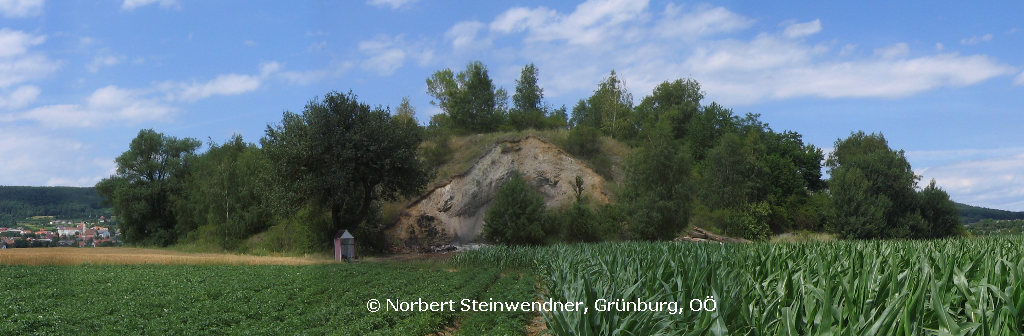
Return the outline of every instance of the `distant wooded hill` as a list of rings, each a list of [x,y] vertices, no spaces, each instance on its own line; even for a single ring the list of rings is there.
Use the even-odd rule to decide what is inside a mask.
[[[16,221],[35,216],[54,216],[58,219],[77,219],[94,218],[104,215],[109,216],[112,212],[109,208],[105,208],[101,198],[93,187],[36,187],[14,186],[0,186],[0,225],[14,225]]]
[[[1024,212],[1015,212],[1011,211],[985,208],[958,203],[955,204],[959,212],[961,222],[964,224],[974,223],[984,219],[1003,220],[1009,220],[1024,219]]]

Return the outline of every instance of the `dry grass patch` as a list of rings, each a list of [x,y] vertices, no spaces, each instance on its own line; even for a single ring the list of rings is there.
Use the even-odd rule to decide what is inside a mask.
[[[91,264],[218,264],[241,265],[303,265],[329,263],[334,260],[321,257],[308,256],[304,257],[259,256],[211,253],[189,253],[158,249],[115,247],[102,247],[98,248],[25,248],[0,250],[0,264],[17,265],[68,265]]]

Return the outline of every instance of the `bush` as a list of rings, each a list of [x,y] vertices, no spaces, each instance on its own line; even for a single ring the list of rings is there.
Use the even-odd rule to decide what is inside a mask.
[[[544,228],[546,216],[543,197],[529,186],[526,181],[518,171],[513,171],[509,179],[498,189],[493,206],[486,212],[483,231],[485,239],[502,244],[525,245],[534,245],[542,243],[546,235]]]
[[[601,135],[601,131],[596,128],[588,126],[579,126],[571,129],[566,141],[566,146],[565,150],[574,155],[589,159],[594,157],[600,154]]]
[[[772,217],[772,207],[766,202],[749,203],[744,212],[736,212],[739,216],[737,222],[742,230],[742,237],[754,241],[761,241],[768,240],[772,234],[768,224]]]
[[[437,169],[449,161],[453,155],[453,150],[451,147],[450,142],[451,136],[447,133],[441,133],[434,138],[423,143],[420,148],[420,153],[425,164],[432,169]]]
[[[584,202],[580,201],[576,201],[557,212],[552,214],[552,222],[558,224],[559,228],[552,228],[553,230],[560,229],[562,241],[577,242],[596,242],[601,240],[602,233],[600,220],[595,212]]]

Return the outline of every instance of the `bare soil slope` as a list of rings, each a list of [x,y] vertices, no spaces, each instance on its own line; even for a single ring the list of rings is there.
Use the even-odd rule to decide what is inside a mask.
[[[403,210],[397,221],[387,232],[392,249],[396,251],[407,251],[448,244],[477,242],[481,240],[484,215],[491,206],[498,187],[509,178],[514,170],[518,170],[534,189],[543,195],[548,209],[572,202],[575,197],[572,188],[576,176],[580,176],[584,182],[585,192],[591,200],[602,203],[609,202],[608,194],[603,190],[604,179],[584,164],[559,148],[534,136],[527,136],[518,140],[499,142],[479,158],[468,170],[429,190]]]

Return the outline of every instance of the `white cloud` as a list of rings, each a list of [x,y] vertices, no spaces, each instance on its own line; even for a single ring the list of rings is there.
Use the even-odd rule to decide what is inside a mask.
[[[96,90],[86,98],[83,104],[64,104],[50,105],[34,108],[22,113],[8,116],[7,121],[30,120],[50,128],[100,127],[112,123],[133,125],[145,121],[164,120],[178,110],[154,99],[145,97],[144,91],[124,89],[114,86],[108,86]]]
[[[389,7],[393,9],[397,9],[409,6],[418,1],[419,0],[368,0],[367,4],[374,6],[381,7]]]
[[[53,133],[49,134],[40,129],[21,127],[0,127],[0,163],[0,185],[35,185],[92,186],[102,178],[110,175],[116,166],[111,158],[98,159],[92,147],[74,138],[70,138],[63,134]]]
[[[799,38],[809,36],[817,33],[822,30],[820,19],[814,19],[816,20],[803,23],[797,23],[788,25],[784,30],[783,35],[788,38]]]
[[[306,85],[325,79],[339,77],[341,76],[350,69],[354,67],[354,63],[350,61],[335,63],[324,68],[301,71],[297,71],[291,70],[278,72],[277,75],[286,80],[291,84]]]
[[[46,39],[46,35],[34,35],[20,31],[4,28],[0,30],[0,58],[5,58],[23,55],[32,47],[43,43]]]
[[[207,82],[199,83],[194,82],[190,84],[184,85],[178,98],[187,101],[193,101],[209,97],[215,95],[235,95],[248,92],[253,91],[260,87],[261,82],[261,78],[257,76],[236,74],[228,74],[218,76],[214,79]]]
[[[684,12],[683,7],[670,3],[666,7],[663,18],[657,29],[659,33],[666,37],[692,37],[731,32],[742,30],[751,26],[755,21],[730,11],[723,7],[716,7],[702,6],[691,12]]]
[[[961,56],[950,54],[896,60],[878,59],[838,62],[804,63],[775,68],[760,69],[756,71],[726,71],[699,76],[707,82],[706,90],[736,103],[748,103],[769,99],[780,99],[804,96],[813,96],[827,98],[856,97],[874,97],[891,98],[904,97],[940,87],[959,87],[975,84],[990,78],[1008,74],[1013,68],[998,63],[986,56]],[[741,80],[748,77],[746,83]]]
[[[964,160],[948,164],[920,169],[916,173],[923,176],[922,181],[926,183],[931,179],[935,179],[937,184],[948,192],[953,200],[963,203],[1016,211],[1024,211],[1024,151],[1017,149],[1000,155]],[[1005,152],[1004,150],[988,151],[989,152]]]
[[[162,8],[179,8],[178,0],[124,0],[122,4],[122,9],[130,11],[140,7],[142,7],[154,4],[158,4]]]
[[[38,87],[31,85],[24,85],[26,86],[21,86],[10,92],[6,92],[0,93],[0,110],[7,109],[12,110],[21,108],[26,106],[34,101],[40,93],[40,89]]]
[[[121,63],[125,60],[125,56],[121,55],[116,55],[106,54],[104,55],[99,55],[95,56],[91,62],[85,66],[87,70],[92,73],[97,73],[101,68],[114,66]]]
[[[854,53],[857,49],[857,45],[853,44],[846,44],[840,49],[839,56],[841,57],[845,57],[850,55]]]
[[[456,24],[449,29],[445,34],[446,39],[450,40],[454,49],[458,50],[475,47],[487,47],[491,43],[489,39],[477,40],[478,33],[486,26],[482,23],[477,21],[464,21]]]
[[[43,0],[0,0],[0,16],[8,18],[19,18],[37,16],[42,13],[44,2]]]
[[[974,45],[983,42],[987,42],[992,40],[994,35],[990,34],[984,34],[986,35],[978,36],[973,36],[969,38],[967,38],[961,39],[961,44],[966,45]]]
[[[211,80],[204,82],[165,82],[160,84],[159,89],[167,93],[169,100],[183,101],[190,102],[218,95],[237,95],[257,90],[269,76],[279,72],[282,68],[278,62],[269,62],[261,65],[259,74],[254,75],[236,74],[228,74],[220,75]]]
[[[540,7],[533,9],[520,7],[507,10],[495,18],[491,23],[489,28],[494,31],[507,34],[510,33],[523,31],[533,27],[538,27],[547,24],[551,20],[556,19],[558,15],[555,11],[544,7]]]
[[[574,45],[593,45],[601,42],[623,37],[628,32],[620,29],[625,24],[643,17],[648,1],[644,0],[635,1],[627,0],[590,0],[578,5],[572,13],[563,15],[544,7],[539,7],[535,9],[513,8],[501,14],[490,26],[493,31],[504,33],[527,32],[527,40],[539,42],[564,41]]]
[[[407,42],[402,35],[394,36],[380,35],[370,40],[363,41],[358,44],[359,51],[368,56],[360,65],[365,69],[375,72],[380,75],[387,76],[391,75],[405,64],[407,60],[413,60],[422,66],[427,64],[433,60],[433,51],[423,43],[419,42]]]
[[[909,54],[909,47],[907,43],[898,43],[885,47],[876,49],[874,53],[876,57],[877,56],[888,59],[891,58],[898,58],[906,56]]]
[[[33,52],[30,48],[45,43],[46,35],[37,35],[4,28],[0,30],[0,89],[25,82],[46,77],[56,71],[61,65],[60,61],[55,61],[38,52]]]
[[[1022,72],[1022,73],[1015,77],[1014,82],[1015,85],[1024,85],[1024,72]]]
[[[973,85],[992,78],[1018,73],[1015,68],[986,55],[966,55],[936,52],[912,57],[907,43],[866,47],[873,55],[857,51],[864,46],[833,40],[815,43],[805,38],[822,32],[825,24],[819,19],[803,22],[786,22],[776,31],[748,32],[754,20],[721,7],[667,5],[662,12],[649,10],[646,1],[591,0],[578,5],[572,12],[564,13],[544,7],[517,7],[506,10],[486,24],[491,32],[490,36],[475,36],[476,40],[521,36],[519,45],[490,50],[494,58],[532,61],[542,69],[558,69],[559,76],[547,76],[542,72],[540,80],[549,98],[566,94],[587,95],[610,69],[615,69],[637,101],[662,81],[686,77],[696,78],[708,93],[709,98],[731,106],[798,97],[840,98],[845,97],[895,98],[908,96],[937,88]]]

